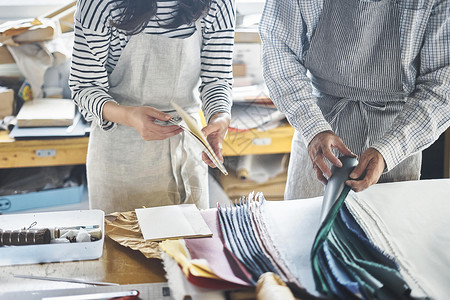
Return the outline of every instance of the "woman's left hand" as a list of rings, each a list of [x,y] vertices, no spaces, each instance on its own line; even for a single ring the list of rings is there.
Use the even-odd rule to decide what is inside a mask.
[[[202,129],[203,134],[205,135],[208,141],[219,160],[223,163],[222,148],[222,143],[227,133],[228,128],[230,121],[230,114],[225,112],[217,113],[211,117],[208,125]],[[202,156],[203,161],[211,167],[215,168],[216,166],[209,158],[207,154],[203,151]]]

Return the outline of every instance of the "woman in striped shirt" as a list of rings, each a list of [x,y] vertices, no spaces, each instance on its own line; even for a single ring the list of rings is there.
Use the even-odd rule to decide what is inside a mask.
[[[154,206],[194,202],[200,208],[208,208],[207,167],[201,160],[212,166],[212,162],[177,125],[168,125],[168,119],[178,119],[170,103],[174,101],[199,121],[198,111],[202,108],[208,125],[202,130],[221,160],[221,145],[227,130],[230,119],[232,74],[231,67],[235,13],[233,0],[202,0],[198,1],[180,0],[79,0],[75,17],[75,37],[70,78],[70,85],[73,98],[83,116],[92,123],[87,159],[87,170],[89,194],[91,208],[100,208],[107,212],[128,210],[143,206]],[[200,80],[198,97],[193,93]]]

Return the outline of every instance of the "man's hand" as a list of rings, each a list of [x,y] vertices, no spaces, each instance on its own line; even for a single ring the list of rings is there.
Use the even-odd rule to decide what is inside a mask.
[[[324,160],[325,157],[328,160],[334,165],[338,167],[342,167],[341,161],[333,154],[332,149],[337,149],[342,154],[348,156],[356,157],[356,155],[350,151],[347,147],[338,136],[331,131],[325,131],[316,135],[312,140],[308,146],[308,153],[310,158],[317,177],[323,184],[327,184],[327,178],[331,177],[331,172]]]
[[[352,188],[356,192],[362,191],[367,188],[371,185],[377,183],[386,165],[381,153],[373,148],[367,148],[361,156],[358,164],[352,172],[351,171],[350,177],[351,179],[346,181],[346,184]]]
[[[219,160],[223,163],[222,148],[222,144],[227,132],[230,121],[230,115],[227,113],[218,113],[211,117],[208,125],[202,129],[203,134],[205,135],[208,141]],[[203,161],[211,167],[215,168],[216,166],[209,158],[207,154],[203,151],[202,156]]]

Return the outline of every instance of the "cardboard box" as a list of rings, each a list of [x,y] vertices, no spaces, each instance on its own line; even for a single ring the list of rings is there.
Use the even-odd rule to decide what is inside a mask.
[[[9,116],[13,115],[14,99],[14,90],[3,87],[0,87],[0,119],[4,118],[5,116]]]
[[[83,195],[84,187],[83,183],[79,186],[46,190],[21,194],[0,196],[0,213],[7,213],[39,208],[56,206],[77,203],[81,202]]]
[[[234,78],[235,77],[242,77],[246,76],[246,65],[243,63],[233,63],[232,68]]]
[[[61,28],[59,29],[57,28],[58,31],[64,32],[73,31],[74,23],[74,13],[76,9],[76,5],[77,1],[73,1],[61,7],[40,17],[42,18],[46,18],[50,19]],[[16,62],[8,50],[6,46],[2,45],[4,46],[0,46],[0,64],[12,64]],[[25,38],[26,36],[19,38],[19,40]]]
[[[261,43],[261,41],[257,28],[237,28],[235,32],[235,43]]]
[[[14,59],[5,45],[1,46],[0,47],[0,64],[14,64],[15,62],[15,60]]]
[[[102,231],[102,238],[97,241],[81,243],[69,243],[49,244],[0,247],[0,266],[42,263],[96,259],[102,256],[104,240],[104,212],[100,210],[84,210],[80,211],[70,211],[56,212],[36,213],[9,215],[0,215],[0,228],[7,230],[13,230],[27,228],[34,222],[36,222],[35,228],[63,227],[80,226],[99,225]]]

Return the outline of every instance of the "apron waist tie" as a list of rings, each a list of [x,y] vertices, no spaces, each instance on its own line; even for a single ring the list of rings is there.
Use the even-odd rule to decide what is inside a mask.
[[[340,118],[342,111],[346,108],[349,103],[357,103],[362,116],[364,120],[364,127],[365,135],[366,139],[364,144],[367,149],[369,146],[369,122],[367,109],[370,108],[382,111],[386,111],[386,103],[384,102],[367,101],[363,100],[357,100],[349,98],[342,98],[337,101],[329,113],[326,114],[325,117],[328,121],[330,125],[334,128],[335,133],[340,137],[339,126],[340,122]]]

